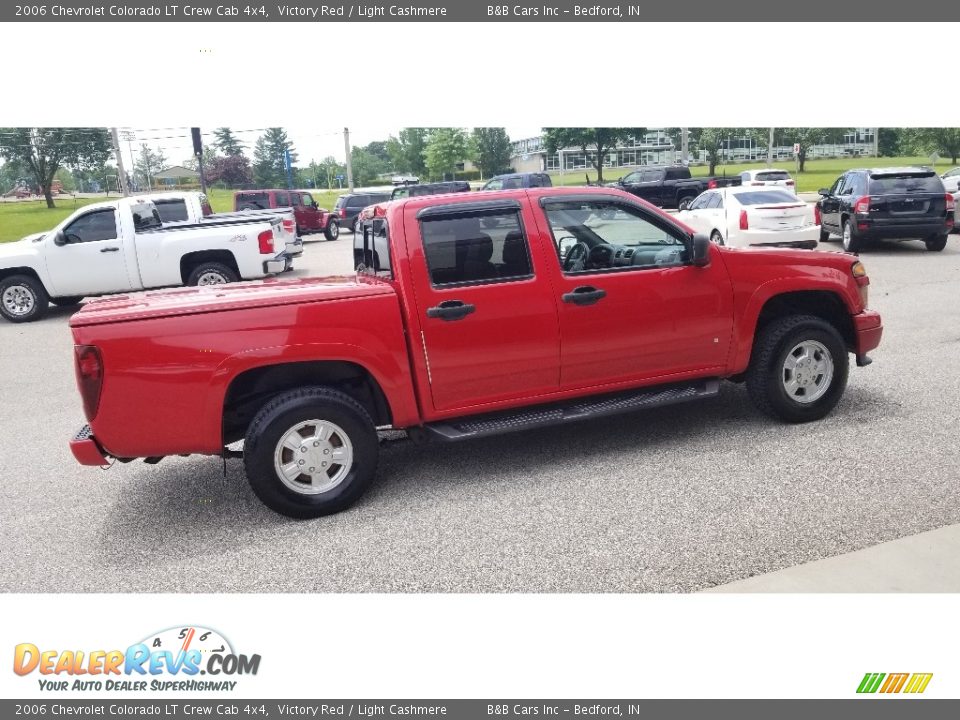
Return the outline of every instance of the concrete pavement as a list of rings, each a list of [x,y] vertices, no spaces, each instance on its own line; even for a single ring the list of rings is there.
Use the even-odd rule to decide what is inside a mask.
[[[960,523],[881,544],[861,550],[792,567],[711,588],[705,591],[729,593],[748,592],[960,592]]]

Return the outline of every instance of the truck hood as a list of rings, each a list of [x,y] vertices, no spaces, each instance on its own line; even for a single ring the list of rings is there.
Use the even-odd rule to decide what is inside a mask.
[[[9,261],[15,258],[21,258],[32,257],[37,254],[34,243],[36,239],[43,237],[47,233],[35,233],[17,241],[0,243],[0,268],[3,265],[9,265]]]
[[[118,295],[89,302],[71,318],[71,326],[75,327],[117,322],[293,304],[352,299],[374,295],[392,294],[394,290],[390,284],[373,278],[348,276],[289,280],[268,279],[234,284],[178,288]]]
[[[762,266],[769,268],[763,272],[771,278],[779,276],[777,269],[781,268],[789,274],[799,269],[803,272],[818,276],[823,270],[838,271],[845,277],[851,277],[851,266],[860,259],[855,255],[844,252],[780,248],[742,248],[720,247],[719,249],[728,268],[744,268]]]

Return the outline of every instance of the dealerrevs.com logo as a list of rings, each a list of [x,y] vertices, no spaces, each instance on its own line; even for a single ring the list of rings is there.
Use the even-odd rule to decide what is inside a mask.
[[[13,669],[18,676],[36,675],[40,690],[47,691],[233,691],[238,683],[237,676],[257,675],[261,659],[259,654],[237,654],[227,639],[215,630],[198,626],[173,627],[153,634],[122,649],[69,650],[43,649],[32,643],[21,643],[15,646]]]

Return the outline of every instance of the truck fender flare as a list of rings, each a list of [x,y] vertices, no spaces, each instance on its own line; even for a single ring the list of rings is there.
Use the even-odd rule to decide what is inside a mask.
[[[822,291],[830,293],[840,298],[851,315],[856,313],[856,299],[852,297],[846,283],[846,278],[837,270],[834,277],[802,278],[802,286],[797,277],[785,277],[768,280],[755,288],[734,326],[735,341],[731,346],[731,356],[728,363],[731,372],[742,372],[748,365],[752,351],[758,319],[763,308],[769,300],[779,295],[796,292],[813,291]]]

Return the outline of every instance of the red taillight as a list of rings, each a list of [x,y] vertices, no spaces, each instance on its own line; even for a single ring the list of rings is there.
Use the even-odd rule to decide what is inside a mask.
[[[290,219],[284,219],[282,222],[283,227],[285,232],[291,233],[295,233],[295,222]]]
[[[857,214],[865,215],[869,214],[870,206],[870,196],[865,196],[860,198],[855,202],[854,207],[854,212]]]
[[[749,230],[749,224],[748,215],[746,210],[741,210],[739,217],[739,230]]]
[[[814,224],[818,226],[822,225],[822,220],[821,209],[818,203],[814,207]]]
[[[788,186],[793,186],[795,185],[795,181],[793,180],[787,180],[785,184]]]
[[[274,253],[274,234],[272,229],[261,232],[258,236],[259,249],[261,254]]]
[[[948,212],[955,211],[956,202],[952,194],[948,193],[945,195],[946,203],[946,211]]]
[[[209,216],[213,214],[211,206],[205,201],[202,205],[202,213],[204,217]]]
[[[88,421],[92,421],[97,413],[101,392],[103,376],[102,360],[98,348],[91,345],[76,345],[75,350],[75,369],[78,386],[82,397],[85,415]]]
[[[764,182],[760,181],[755,181],[750,183],[751,186],[764,186],[765,184]]]
[[[342,218],[346,218],[346,208],[344,207],[339,209],[339,216]]]
[[[712,179],[708,181],[707,186],[708,189],[715,189],[717,186],[717,181],[714,179]]]

